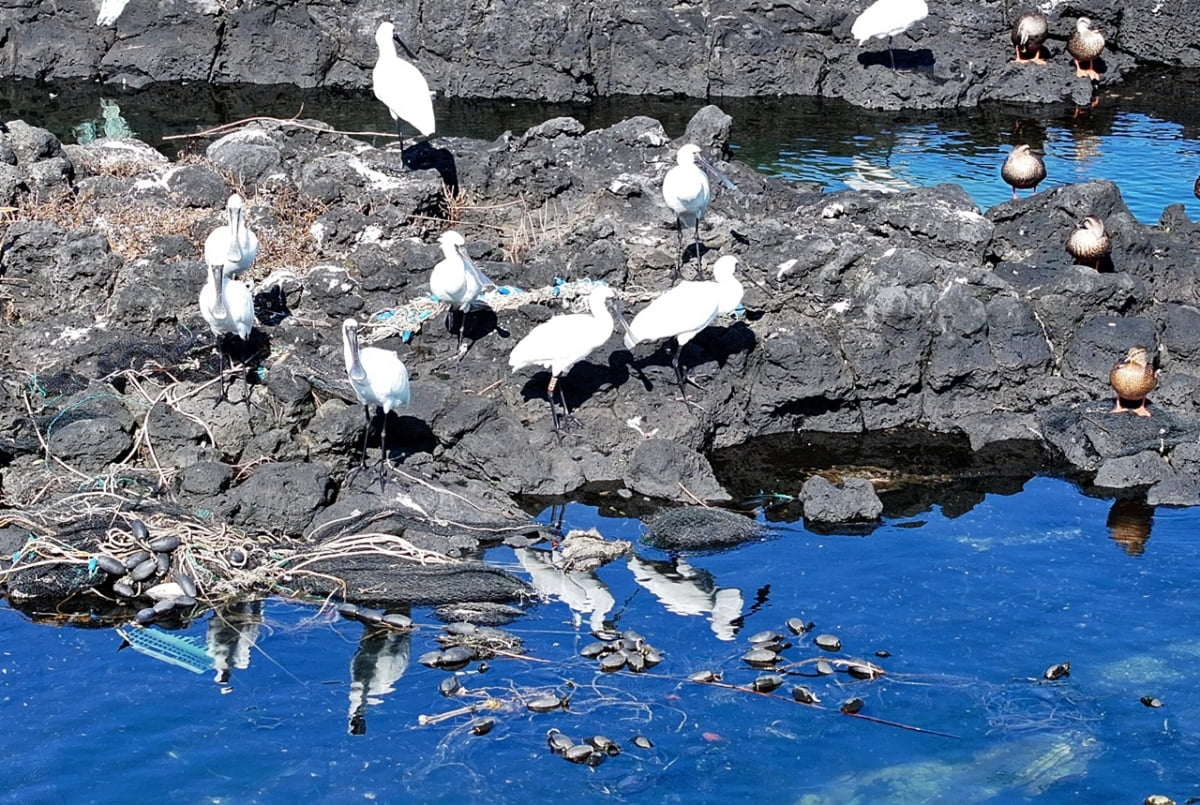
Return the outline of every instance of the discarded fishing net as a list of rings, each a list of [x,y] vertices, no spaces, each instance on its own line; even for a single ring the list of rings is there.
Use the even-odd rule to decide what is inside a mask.
[[[696,506],[664,509],[649,518],[644,539],[647,544],[667,550],[700,550],[724,548],[760,538],[769,533],[767,528],[749,517],[726,510]]]

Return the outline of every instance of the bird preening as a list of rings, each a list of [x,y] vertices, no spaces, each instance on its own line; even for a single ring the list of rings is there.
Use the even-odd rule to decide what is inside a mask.
[[[1039,12],[1027,12],[1019,15],[1012,26],[1011,37],[1015,52],[1015,61],[1019,63],[1027,63],[1046,64],[1045,60],[1041,56],[1042,46],[1048,34],[1048,22],[1046,16]]]
[[[1102,261],[1111,253],[1111,237],[1107,234],[1103,220],[1097,216],[1089,215],[1071,232],[1066,244],[1066,250],[1078,263],[1091,266],[1099,272]]]
[[[229,196],[226,206],[226,223],[212,231],[205,242],[203,255],[207,266],[221,265],[226,275],[233,277],[239,277],[250,268],[257,258],[259,246],[258,238],[245,221],[244,201],[239,194],[235,193]]]
[[[1015,201],[1018,197],[1017,189],[1032,189],[1036,194],[1036,188],[1046,177],[1046,169],[1042,158],[1032,150],[1028,144],[1018,144],[1012,148],[1001,167],[1001,173],[1003,180],[1012,187],[1012,196]]]
[[[1130,347],[1124,360],[1118,361],[1110,372],[1109,381],[1116,394],[1116,403],[1111,413],[1120,413],[1131,411],[1139,416],[1150,417],[1151,413],[1146,407],[1146,397],[1157,384],[1157,374],[1150,357],[1148,348],[1141,344]],[[1126,407],[1126,403],[1136,403],[1133,408]]]
[[[372,86],[374,94],[387,108],[396,125],[396,131],[402,151],[404,134],[401,121],[413,127],[423,136],[428,137],[435,132],[435,120],[431,93],[426,79],[415,66],[398,55],[396,47],[398,42],[393,23],[385,21],[378,26],[375,36],[378,52],[377,60],[372,72]]]

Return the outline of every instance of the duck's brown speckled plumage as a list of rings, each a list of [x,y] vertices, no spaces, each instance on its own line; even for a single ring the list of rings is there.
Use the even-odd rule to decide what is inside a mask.
[[[1078,263],[1091,266],[1099,271],[1101,261],[1111,253],[1111,239],[1105,230],[1103,220],[1096,216],[1087,216],[1071,234],[1066,244],[1066,249]]]
[[[1011,38],[1015,51],[1015,61],[1020,63],[1029,62],[1044,64],[1045,60],[1041,58],[1041,49],[1048,32],[1048,24],[1046,16],[1037,12],[1027,12],[1018,16],[1012,28]]]
[[[1100,77],[1094,67],[1093,61],[1100,55],[1105,45],[1105,39],[1102,33],[1093,27],[1090,19],[1081,16],[1076,23],[1076,30],[1067,41],[1067,50],[1075,60],[1077,77],[1086,77],[1097,81]],[[1082,67],[1083,62],[1088,62],[1088,70]]]
[[[1130,410],[1139,415],[1149,417],[1152,413],[1145,407],[1145,398],[1157,384],[1157,376],[1146,347],[1142,345],[1135,345],[1129,349],[1125,359],[1117,363],[1110,372],[1109,381],[1117,396],[1116,404],[1112,412],[1119,413]],[[1122,401],[1138,403],[1137,407],[1130,409],[1123,406]]]
[[[1197,177],[1194,184],[1193,190],[1196,197],[1200,199],[1200,177]]]
[[[1002,178],[1013,188],[1013,199],[1018,198],[1017,189],[1027,189],[1032,188],[1036,194],[1036,186],[1046,178],[1046,170],[1042,158],[1031,150],[1030,146],[1026,144],[1020,144],[1015,146],[1006,158],[1001,169]]]

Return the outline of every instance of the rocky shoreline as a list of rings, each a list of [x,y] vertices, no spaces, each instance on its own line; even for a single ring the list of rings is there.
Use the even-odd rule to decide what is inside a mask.
[[[859,46],[850,34],[853,21],[868,3],[807,2],[779,4],[707,1],[652,8],[637,4],[571,6],[539,0],[497,8],[471,1],[397,5],[379,0],[233,3],[177,2],[62,4],[39,0],[0,11],[0,76],[59,83],[83,80],[136,89],[155,82],[290,84],[306,87],[366,88],[375,53],[372,35],[378,22],[391,18],[431,86],[441,97],[531,99],[558,102],[619,95],[679,95],[702,98],[796,95],[841,98],[860,106],[889,109],[971,107],[985,101],[1086,104],[1094,91],[1091,80],[1077,77],[1065,45],[1078,17],[1086,15],[1104,31],[1108,44],[1098,65],[1101,86],[1118,82],[1132,70],[1150,66],[1197,67],[1200,53],[1194,46],[1194,22],[1187,6],[1146,0],[1100,0],[1081,7],[1053,3],[1049,11],[1049,66],[1015,65],[1008,34],[1019,7],[1001,0],[932,2],[928,18],[895,39],[903,72],[893,72],[882,39]]]
[[[626,351],[617,335],[564,378],[565,395],[581,426],[560,437],[550,427],[545,371],[510,374],[506,357],[521,336],[556,312],[581,306],[592,283],[605,281],[633,311],[670,285],[677,237],[659,187],[680,143],[697,142],[714,158],[724,154],[733,120],[711,105],[673,142],[655,120],[638,116],[595,132],[566,117],[490,142],[438,138],[405,150],[372,147],[312,121],[260,122],[209,143],[204,155],[171,162],[135,139],[63,146],[47,131],[13,120],[0,142],[9,211],[0,243],[3,361],[0,367],[0,470],[7,513],[3,553],[18,554],[31,534],[48,538],[72,518],[109,511],[109,526],[89,532],[95,546],[120,522],[141,515],[159,530],[176,524],[284,541],[289,551],[315,551],[330,539],[370,533],[401,536],[413,549],[466,558],[499,541],[525,546],[544,537],[513,500],[522,495],[565,495],[595,484],[628,490],[622,494],[691,503],[729,501],[706,457],[711,451],[775,434],[921,429],[965,436],[976,450],[1034,441],[1051,459],[1116,495],[1146,493],[1149,504],[1200,505],[1199,333],[1200,231],[1174,206],[1156,227],[1137,224],[1111,182],[1065,185],[980,212],[959,186],[835,193],[770,178],[735,162],[720,163],[739,191],[719,190],[701,230],[707,267],[720,254],[736,254],[749,275],[742,312],[720,320],[690,343],[682,360],[705,386],[680,403],[667,351],[650,344]],[[234,357],[242,364],[224,380],[195,300],[206,275],[200,249],[232,190],[240,192],[264,247],[254,270],[256,330]],[[339,327],[346,316],[363,321],[367,340],[398,350],[412,376],[412,404],[390,420],[387,449],[395,464],[382,485],[372,468],[356,473],[365,424],[344,372]],[[469,350],[456,360],[457,337],[442,326],[444,307],[428,298],[428,272],[440,256],[435,237],[452,225],[466,236],[472,258],[501,286],[467,330]],[[1148,418],[1110,414],[1109,367],[1135,342],[1151,346],[1162,372]],[[881,510],[870,483],[819,481],[804,486],[805,514],[813,521],[871,521]],[[1063,247],[1068,234],[1088,213],[1103,218],[1113,239],[1110,271],[1075,265]],[[378,592],[386,565],[364,568],[356,589]],[[528,591],[508,578],[505,601]]]

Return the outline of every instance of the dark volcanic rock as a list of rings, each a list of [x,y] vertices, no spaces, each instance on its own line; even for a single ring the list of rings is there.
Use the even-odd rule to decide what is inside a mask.
[[[805,520],[810,522],[831,524],[840,523],[867,522],[877,520],[884,509],[869,480],[862,478],[847,478],[840,484],[835,484],[822,476],[817,475],[806,480],[801,490]]]
[[[260,465],[253,474],[230,493],[228,517],[232,523],[274,533],[299,534],[305,530],[316,513],[331,502],[333,493],[332,482],[327,468],[317,463],[290,462]]]
[[[717,481],[706,459],[702,456],[689,450],[679,443],[662,439],[648,439],[639,444],[633,452],[626,469],[625,482],[630,489],[650,497],[665,498],[679,498],[681,488],[697,500],[722,501],[730,498]]]
[[[92,78],[135,88],[155,80],[366,87],[375,57],[373,30],[381,20],[392,19],[433,89],[446,96],[566,101],[613,95],[686,95],[691,97],[821,95],[876,108],[939,108],[975,105],[984,100],[1087,104],[1093,84],[1076,76],[1064,44],[1080,14],[1085,12],[1104,32],[1108,43],[1099,63],[1102,85],[1115,82],[1138,65],[1199,66],[1190,6],[1142,0],[1050,8],[1049,65],[1013,64],[1009,33],[1015,8],[999,1],[948,0],[932,5],[930,16],[894,39],[895,71],[885,41],[876,38],[858,46],[849,30],[865,3],[851,5],[823,0],[798,4],[721,3],[713,6],[565,5],[538,0],[505,7],[503,14],[475,0],[446,0],[436,14],[375,0],[338,0],[293,4],[186,5],[161,1],[125,4],[115,18],[97,19],[93,9],[37,0],[11,12],[8,46],[0,71],[7,76],[45,80]]]

